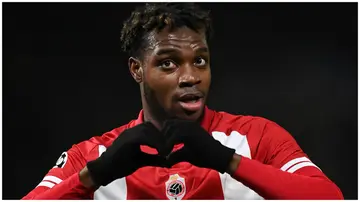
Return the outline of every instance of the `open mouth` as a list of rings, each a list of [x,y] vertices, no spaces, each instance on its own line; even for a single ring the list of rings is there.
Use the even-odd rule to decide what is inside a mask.
[[[188,94],[180,97],[179,102],[180,106],[186,111],[190,111],[194,112],[200,110],[202,106],[203,103],[202,99],[203,100],[201,96],[192,94]]]
[[[179,100],[180,102],[189,103],[195,103],[202,97],[195,95],[184,95],[186,96],[182,96]]]

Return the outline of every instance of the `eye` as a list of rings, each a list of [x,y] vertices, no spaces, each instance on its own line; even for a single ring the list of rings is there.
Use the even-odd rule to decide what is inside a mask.
[[[194,65],[197,66],[205,66],[206,64],[206,60],[201,57],[197,57],[195,60]]]
[[[169,69],[176,68],[176,64],[172,61],[170,60],[166,60],[162,62],[161,62],[159,66],[160,67],[165,69]]]

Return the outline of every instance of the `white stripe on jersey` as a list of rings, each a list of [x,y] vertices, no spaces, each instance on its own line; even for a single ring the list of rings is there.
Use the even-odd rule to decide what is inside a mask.
[[[224,200],[235,200],[239,199],[256,200],[264,199],[260,195],[251,189],[240,182],[236,180],[226,173],[219,173],[223,192],[224,196]],[[229,136],[225,134],[227,133],[217,131],[213,131],[212,134],[213,138],[217,140],[225,146],[236,150],[235,152],[240,155],[244,156],[251,159],[251,153],[249,144],[246,136],[241,134],[236,131],[232,131]]]
[[[51,187],[55,186],[55,184],[47,181],[42,181],[42,183],[41,181],[37,187],[44,186],[44,187],[53,188]]]
[[[286,171],[287,170],[294,165],[300,162],[311,162],[308,158],[304,157],[299,157],[301,158],[296,158],[292,160],[291,160],[285,164],[280,168],[282,171]]]
[[[99,158],[100,157],[102,153],[106,151],[107,148],[103,145],[99,145],[98,150],[99,154]]]
[[[93,196],[94,200],[125,200],[127,199],[127,195],[128,189],[127,191],[126,177],[124,177],[113,181],[106,186],[101,186],[95,191]],[[102,153],[106,151],[106,147],[103,145],[99,145],[98,150],[99,154],[99,158],[102,154]]]
[[[44,181],[48,181],[52,182],[56,184],[58,184],[63,181],[59,178],[54,176],[45,176],[43,180]]]
[[[310,166],[315,167],[319,169],[316,165],[311,162],[303,162],[298,164],[297,164],[292,167],[291,168],[287,170],[287,172],[292,173],[293,173],[301,168],[308,166]]]
[[[127,191],[126,177],[124,177],[113,181],[107,185],[105,186],[101,186],[95,191],[93,196],[94,200],[127,200],[127,195],[128,189]]]

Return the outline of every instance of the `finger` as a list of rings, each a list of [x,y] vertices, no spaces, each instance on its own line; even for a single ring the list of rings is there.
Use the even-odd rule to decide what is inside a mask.
[[[166,135],[166,150],[168,154],[173,151],[174,146],[178,144],[185,143],[186,139],[186,133],[187,129],[183,127],[186,127],[187,126],[183,124],[185,123],[187,123],[180,120],[169,120],[166,125],[165,132],[166,132],[165,137]]]
[[[168,120],[164,122],[164,127],[163,125],[162,133],[165,137],[165,150],[166,156],[173,150],[174,144],[168,142],[172,142],[171,138],[172,134],[174,134],[175,127],[173,127],[174,123],[173,120]]]
[[[178,119],[168,119],[170,120],[166,120],[164,123],[162,132],[166,135],[167,134],[171,134],[173,129],[176,128],[183,128],[187,126],[187,125],[192,123],[191,121]]]
[[[174,119],[168,119],[164,121],[163,126],[165,127],[174,123],[177,122],[178,119],[172,118]]]
[[[180,162],[189,162],[190,160],[190,155],[191,155],[185,147],[183,147],[183,148],[177,151],[170,154],[167,158],[168,163],[172,166]]]
[[[184,135],[188,133],[191,128],[198,125],[196,122],[185,120],[167,120],[164,125],[162,132],[166,136],[168,136],[176,132],[180,132],[181,130],[182,135]],[[199,126],[201,127],[200,124]]]
[[[142,166],[148,166],[165,167],[169,167],[169,164],[167,160],[163,157],[159,155],[154,155],[148,154],[141,152],[140,156],[139,156],[141,163]]]
[[[165,139],[164,137],[160,137],[155,135],[151,135],[147,134],[149,135],[144,135],[139,142],[140,142],[141,145],[145,145],[156,149],[159,155],[165,156],[169,153],[166,152],[166,146]]]
[[[176,131],[176,129],[174,129],[173,132],[172,132],[166,136],[165,144],[166,146],[166,151],[168,154],[173,151],[174,146],[178,144],[180,144],[184,142],[184,135],[181,133]]]
[[[169,119],[165,121],[163,125],[163,128],[171,127],[175,125],[180,126],[182,126],[190,123],[191,125],[192,121],[179,119]]]
[[[167,135],[172,133],[172,131],[175,127],[173,126],[176,124],[175,120],[166,120],[163,127],[162,132],[166,137]]]
[[[141,124],[142,126],[143,124],[143,129],[144,131],[142,132],[149,133],[160,133],[160,130],[155,127],[156,126],[152,124],[152,123],[148,121]]]
[[[147,131],[143,131],[143,133],[137,140],[139,144],[148,146],[156,149],[160,155],[166,156],[166,152],[165,137],[161,134],[162,133],[158,130],[151,124],[152,125],[148,125],[149,127]],[[153,127],[155,128],[150,128]]]

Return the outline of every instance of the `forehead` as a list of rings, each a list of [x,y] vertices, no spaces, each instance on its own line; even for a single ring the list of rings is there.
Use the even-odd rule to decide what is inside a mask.
[[[203,31],[201,31],[197,32],[189,28],[185,27],[181,27],[173,30],[169,30],[169,28],[166,28],[161,31],[156,33],[156,32],[151,33],[148,38],[148,47],[149,49],[154,51],[157,49],[165,47],[174,48],[190,48],[194,49],[198,47],[207,47],[207,43],[205,35]]]

